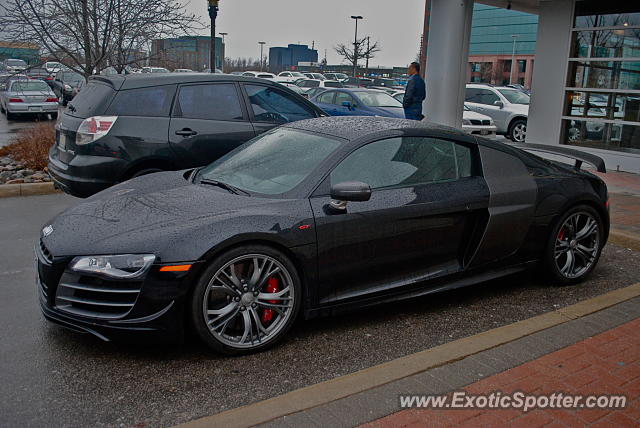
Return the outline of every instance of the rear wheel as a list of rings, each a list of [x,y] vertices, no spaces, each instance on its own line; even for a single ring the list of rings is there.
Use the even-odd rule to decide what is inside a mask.
[[[603,227],[601,217],[597,211],[590,206],[580,205],[569,210],[559,220],[554,227],[546,249],[545,258],[545,267],[551,278],[561,284],[572,284],[580,282],[588,276],[595,267],[599,259],[602,250],[603,234]]]
[[[527,121],[524,119],[515,119],[511,124],[508,131],[508,136],[512,141],[520,143],[525,141],[526,137],[527,127]]]
[[[286,256],[279,251],[267,246],[257,245],[249,245],[233,249],[222,255],[209,266],[196,286],[191,300],[191,314],[193,324],[198,335],[208,346],[217,351],[229,354],[242,354],[263,350],[275,344],[287,333],[294,321],[301,305],[301,289],[300,280],[294,265]]]

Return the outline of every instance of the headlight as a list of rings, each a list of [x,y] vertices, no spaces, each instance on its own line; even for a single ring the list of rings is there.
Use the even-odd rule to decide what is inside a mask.
[[[129,254],[125,255],[76,257],[71,263],[71,270],[78,272],[97,274],[119,279],[134,279],[143,276],[149,269],[155,260],[155,255],[147,255]]]
[[[467,119],[462,119],[462,124],[465,125],[471,125],[471,121]]]

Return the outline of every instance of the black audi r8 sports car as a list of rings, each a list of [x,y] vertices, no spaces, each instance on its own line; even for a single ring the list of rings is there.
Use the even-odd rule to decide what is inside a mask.
[[[595,268],[609,232],[608,195],[603,180],[579,168],[584,160],[605,171],[600,158],[562,147],[525,145],[526,151],[449,128],[407,120],[359,117],[332,117],[295,122],[264,133],[204,168],[152,174],[116,185],[69,209],[45,225],[36,248],[40,299],[45,318],[69,328],[108,340],[120,338],[180,339],[186,329],[193,329],[210,348],[230,354],[261,350],[279,341],[287,332],[300,312],[308,318],[475,284],[539,265],[558,284],[581,282]],[[575,167],[531,155],[530,150],[548,151],[577,159]]]

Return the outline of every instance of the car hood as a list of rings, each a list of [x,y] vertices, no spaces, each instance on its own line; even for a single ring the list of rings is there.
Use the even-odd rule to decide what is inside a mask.
[[[400,118],[405,118],[404,111],[402,107],[372,107],[371,110],[378,115],[385,117]]]
[[[310,210],[308,200],[285,200],[236,195],[216,187],[192,184],[184,178],[185,171],[158,173],[140,177],[118,185],[97,194],[68,209],[48,223],[54,231],[42,240],[54,256],[66,256],[129,253],[152,253],[165,256],[163,261],[184,261],[185,253],[176,249],[195,248],[201,244],[205,247],[235,234],[240,233],[237,220],[242,217],[253,216],[254,220],[247,221],[243,227],[257,226],[257,219],[271,213],[277,216],[283,205],[290,207],[290,213],[300,213],[296,209],[300,205]]]

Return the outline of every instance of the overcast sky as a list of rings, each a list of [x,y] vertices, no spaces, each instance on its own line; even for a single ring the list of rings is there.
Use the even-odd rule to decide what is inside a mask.
[[[258,58],[260,54],[258,40],[268,42],[264,47],[285,46],[290,43],[299,43],[311,45],[314,40],[321,60],[324,56],[324,50],[327,49],[327,59],[330,64],[340,63],[340,59],[332,48],[338,43],[353,43],[354,31],[354,20],[350,19],[350,15],[360,15],[365,18],[359,21],[358,28],[359,36],[369,35],[372,40],[379,40],[382,49],[372,61],[372,65],[401,66],[406,65],[415,60],[419,47],[423,24],[425,0],[301,0],[220,0],[220,11],[217,21],[217,31],[228,32],[226,39],[228,57],[249,57]],[[203,19],[209,20],[206,8],[207,0],[190,0],[189,10],[202,15]]]

